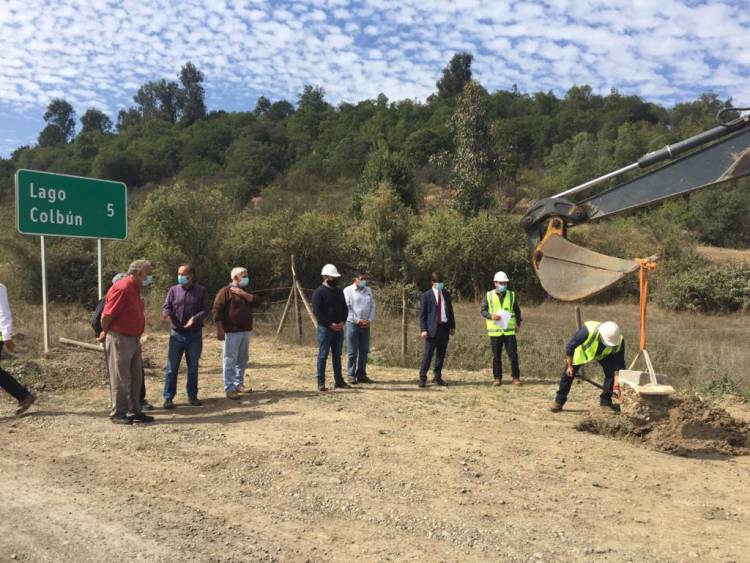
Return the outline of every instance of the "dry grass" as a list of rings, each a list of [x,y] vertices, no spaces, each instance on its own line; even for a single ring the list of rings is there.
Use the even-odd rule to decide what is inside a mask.
[[[739,263],[750,264],[750,250],[744,250],[704,246],[698,246],[696,250],[703,257],[714,262],[721,263]]]

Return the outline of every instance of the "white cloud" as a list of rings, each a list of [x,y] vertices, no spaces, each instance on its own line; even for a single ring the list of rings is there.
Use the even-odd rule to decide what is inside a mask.
[[[245,110],[259,94],[293,100],[306,82],[323,85],[332,103],[372,98],[382,91],[391,99],[428,97],[434,90],[442,68],[457,49],[475,53],[474,73],[488,89],[507,88],[514,83],[527,92],[551,89],[561,95],[573,84],[587,82],[598,92],[613,87],[667,104],[692,98],[710,89],[739,103],[750,103],[750,50],[746,49],[750,17],[728,1],[628,0],[406,0],[318,0],[303,2],[252,0],[156,0],[149,2],[122,0],[116,4],[101,0],[0,0],[0,112],[39,118],[49,100],[56,96],[67,98],[81,114],[89,106],[105,109],[112,115],[131,104],[137,85],[160,78],[175,79],[183,63],[189,60],[205,73],[209,106]],[[0,119],[0,136],[16,139],[27,136],[7,133]]]

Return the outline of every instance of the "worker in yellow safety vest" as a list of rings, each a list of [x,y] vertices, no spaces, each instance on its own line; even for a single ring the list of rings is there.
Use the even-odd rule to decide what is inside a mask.
[[[603,322],[593,321],[586,321],[583,327],[577,331],[567,344],[565,349],[566,363],[560,382],[555,400],[549,409],[553,412],[558,412],[562,410],[574,379],[582,365],[595,361],[599,362],[604,372],[603,390],[600,396],[600,404],[602,411],[610,413],[619,411],[619,407],[612,404],[612,399],[614,384],[620,370],[625,368],[624,360],[625,344],[620,327],[612,321]]]
[[[512,384],[521,385],[516,335],[520,328],[522,321],[521,312],[516,293],[508,288],[510,280],[505,272],[498,270],[493,279],[495,288],[487,292],[484,297],[481,308],[481,314],[485,319],[487,333],[489,337],[493,356],[493,371],[494,385],[498,386],[502,384],[503,372],[501,354],[504,345],[511,363]]]

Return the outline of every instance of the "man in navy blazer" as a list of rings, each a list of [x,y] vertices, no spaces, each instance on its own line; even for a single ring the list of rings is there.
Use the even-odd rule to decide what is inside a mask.
[[[437,271],[431,274],[432,288],[424,292],[421,297],[420,310],[420,320],[421,336],[425,341],[425,351],[419,374],[419,387],[426,387],[427,373],[430,367],[434,353],[437,352],[434,370],[433,384],[447,386],[446,382],[442,378],[442,369],[450,336],[455,332],[455,320],[450,295],[444,288],[444,277],[441,272]]]

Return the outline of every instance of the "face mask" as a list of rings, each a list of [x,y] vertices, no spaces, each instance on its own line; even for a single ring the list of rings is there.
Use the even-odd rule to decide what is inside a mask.
[[[239,286],[242,287],[247,287],[249,284],[249,277],[242,277],[239,283]]]
[[[444,288],[444,283],[442,282],[438,282],[435,284],[435,288],[439,291],[442,291]]]
[[[329,286],[334,287],[338,285],[338,278],[329,278],[328,283]]]
[[[146,276],[146,277],[143,281],[143,286],[147,287],[151,285],[153,281],[153,278],[151,274],[150,274]]]
[[[496,290],[499,292],[503,292],[506,291],[507,287],[507,284],[501,284],[496,286]]]
[[[367,280],[360,280],[359,282],[359,286],[360,288],[364,288],[367,287]]]
[[[187,284],[188,282],[188,277],[185,275],[178,275],[177,278],[178,284],[182,286]]]

